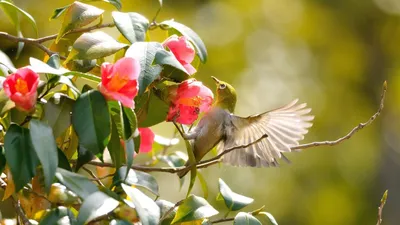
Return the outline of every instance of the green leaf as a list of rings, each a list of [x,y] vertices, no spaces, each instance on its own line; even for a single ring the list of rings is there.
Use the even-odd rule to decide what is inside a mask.
[[[35,152],[32,145],[28,129],[19,126],[15,124],[12,124],[7,131],[4,139],[5,157],[10,168],[12,175],[14,177],[15,189],[16,193],[23,188],[25,184],[29,182],[36,173],[36,168],[39,163],[39,161]]]
[[[107,34],[101,31],[97,31],[90,33],[84,33],[74,42],[72,50],[65,61],[68,62],[73,59],[97,59],[105,57],[111,55],[115,53],[121,49],[127,46],[127,45],[116,41],[116,40]]]
[[[44,123],[33,118],[30,122],[30,129],[29,129],[33,147],[41,163],[44,175],[45,182],[44,183],[46,192],[50,191],[50,189],[56,170],[58,166],[58,159],[57,146],[53,134],[51,127]]]
[[[121,185],[126,194],[130,197],[130,202],[132,202],[135,207],[136,210],[140,219],[142,225],[158,225],[160,216],[160,209],[156,203],[154,201],[144,194],[139,190],[131,187],[122,183]]]
[[[57,148],[58,158],[58,164],[59,168],[66,169],[64,170],[72,171],[70,164],[68,160],[68,159],[64,153],[61,149]]]
[[[236,216],[234,220],[234,225],[262,225],[260,221],[256,218],[250,214],[249,213],[239,212]]]
[[[184,166],[187,160],[188,160],[188,156],[185,153],[178,151],[171,153],[168,155],[162,156],[160,159],[167,163],[169,166],[174,167],[179,167]]]
[[[14,11],[18,11],[20,13],[26,18],[33,28],[36,34],[36,38],[38,35],[38,31],[37,27],[36,22],[32,16],[28,13],[16,6],[11,2],[13,1],[1,0],[0,1],[0,5],[1,5],[3,9],[10,18],[14,24],[19,23],[19,18],[17,21],[15,15],[16,15]],[[18,27],[17,30],[18,32]]]
[[[14,72],[16,71],[16,69],[10,58],[2,51],[0,49],[0,76],[2,76],[6,77],[9,73],[9,71]]]
[[[50,56],[46,63],[48,65],[52,67],[53,68],[58,69],[61,67],[60,60],[60,56],[58,54],[54,54]]]
[[[54,10],[53,15],[48,19],[50,20],[55,19],[59,17],[69,8],[71,4],[69,5],[67,5],[63,7],[57,8]]]
[[[133,164],[135,149],[135,144],[133,138],[129,138],[129,139],[124,141],[125,144],[126,156],[127,167],[130,168]],[[125,177],[125,179],[128,175],[128,170],[125,176]]]
[[[207,51],[205,45],[199,36],[193,30],[186,26],[173,20],[166,20],[168,21],[164,21],[159,25],[165,25],[176,30],[191,41],[196,49],[196,52],[200,59],[203,64],[207,61]]]
[[[101,158],[104,150],[108,143],[109,139],[111,126],[110,121],[110,117],[106,101],[103,96],[100,92],[94,90],[90,90],[90,91],[83,93],[77,100],[73,107],[72,114],[72,123],[75,130],[79,139],[81,145],[90,151],[94,154]]]
[[[123,36],[132,43],[145,41],[146,33],[148,29],[149,25],[149,23],[148,19],[141,15],[142,14],[132,12],[126,13],[125,13],[114,11],[112,14],[113,19],[116,26]]]
[[[55,68],[48,64],[42,61],[32,57],[30,57],[29,60],[31,67],[31,69],[37,73],[45,73],[49,74],[62,75],[70,71],[62,67],[56,68]]]
[[[81,205],[77,219],[77,225],[81,225],[85,224],[90,221],[101,216],[105,215],[113,210],[119,205],[118,201],[102,192],[98,191],[97,191],[88,196]]]
[[[74,173],[68,171],[60,168],[58,168],[55,175],[56,175],[57,179],[70,190],[83,199],[85,199],[90,195],[98,190],[97,186],[87,178],[81,175]]]
[[[131,225],[133,224],[125,220],[112,220],[110,223],[110,225]]]
[[[73,107],[74,101],[67,96],[63,95],[54,95],[44,106],[44,116],[42,120],[46,122],[52,128],[54,137],[59,137],[71,124],[71,118],[70,114]]]
[[[165,217],[161,222],[160,220],[160,225],[170,225],[177,212],[177,208],[174,208],[171,212],[170,209],[176,206],[172,203],[168,201],[164,200],[157,200],[156,203],[160,209],[161,211],[161,218]],[[167,216],[163,216],[167,213],[168,211],[168,215]]]
[[[183,203],[179,206],[175,216],[171,224],[173,224],[192,221],[208,218],[217,214],[218,214],[218,211],[213,208],[205,199],[194,195],[190,195],[187,199],[185,199]]]
[[[190,181],[188,189],[187,195],[188,197],[191,192],[191,191],[194,186],[197,174],[197,168],[196,166],[192,166],[192,167],[190,170]],[[187,153],[189,160],[189,165],[192,165],[197,163],[196,159],[193,152],[191,143],[187,140],[185,140],[186,150],[187,148]]]
[[[140,61],[141,68],[141,72],[138,79],[139,87],[139,95],[143,94],[148,86],[158,77],[162,70],[162,67],[158,65],[152,65],[156,54],[158,50],[163,49],[161,44],[157,42],[134,42],[127,50],[125,56],[134,58]]]
[[[67,73],[63,74],[64,76],[69,75],[74,75],[74,76],[83,78],[94,82],[97,83],[101,82],[101,77],[99,77],[95,75],[87,73],[83,73],[74,71],[69,71],[71,72],[65,72]]]
[[[114,120],[112,120],[112,122],[111,137],[109,142],[107,148],[110,154],[111,159],[114,164],[116,169],[120,168],[125,162],[125,152],[123,147],[121,144],[121,142],[118,131],[117,126]]]
[[[59,206],[58,208],[53,209],[45,214],[44,218],[40,221],[39,225],[48,225],[52,224],[69,225],[74,225],[76,222],[76,220],[71,210],[63,206]]]
[[[140,134],[138,134],[137,125],[137,120],[135,112],[130,108],[124,107],[121,105],[120,104],[121,109],[120,110],[121,114],[121,119],[123,122],[123,127],[124,133],[123,131],[123,136],[125,140],[130,138],[132,137],[136,137]]]
[[[208,188],[207,183],[202,174],[203,173],[197,172],[197,177],[201,185],[202,191],[203,189],[204,198],[207,199],[208,197]]]
[[[177,59],[172,52],[168,51],[165,50],[165,49],[161,49],[156,53],[154,62],[155,64],[164,65],[168,65],[173,67],[187,74],[188,74],[186,70],[182,65]]]
[[[0,175],[3,172],[6,165],[5,151],[3,147],[0,146]]]
[[[221,194],[224,199],[225,203],[229,210],[234,211],[235,211],[239,210],[252,203],[254,200],[251,198],[245,197],[247,196],[240,195],[232,191],[226,183],[220,178],[219,181],[219,189]]]
[[[94,154],[93,153],[89,151],[81,145],[79,145],[78,148],[78,156],[77,161],[75,167],[75,171],[78,172],[81,167],[85,164],[89,162],[94,158]]]
[[[96,65],[96,61],[95,59],[89,60],[90,59],[85,59],[83,60],[72,60],[67,63],[67,68],[68,68],[73,71],[76,71],[84,73],[88,72],[93,69]]]
[[[158,0],[160,5],[161,8],[163,4],[163,0]]]
[[[142,98],[139,100],[144,102],[138,102],[137,107],[135,108],[138,119],[139,127],[149,127],[165,121],[169,110],[169,106],[165,102],[155,95],[154,91],[150,91],[150,93],[144,93]]]
[[[66,10],[63,22],[61,28],[55,41],[56,44],[65,34],[74,29],[82,27],[89,24],[98,18],[103,14],[104,10],[98,8],[90,5],[76,1],[70,5]],[[59,8],[58,15],[64,11]]]
[[[271,214],[267,212],[261,212],[256,215],[261,215],[265,217],[269,220],[271,224],[276,225],[278,225],[277,221],[275,219],[272,214]]]
[[[119,168],[113,179],[114,186],[122,182],[128,185],[133,185],[142,187],[148,190],[157,196],[159,196],[159,187],[157,182],[155,178],[149,174],[141,171],[137,171],[132,169],[127,170],[127,166],[121,166],[123,167]],[[128,175],[125,180],[124,178],[125,176],[128,171]]]
[[[122,6],[121,2],[119,1],[121,0],[84,0],[84,2],[93,2],[100,1],[109,3],[119,10],[121,10]]]

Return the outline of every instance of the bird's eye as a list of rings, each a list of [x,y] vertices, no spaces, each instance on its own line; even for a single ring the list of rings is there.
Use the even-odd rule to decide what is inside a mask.
[[[219,89],[225,89],[226,88],[226,84],[220,84],[219,87]]]

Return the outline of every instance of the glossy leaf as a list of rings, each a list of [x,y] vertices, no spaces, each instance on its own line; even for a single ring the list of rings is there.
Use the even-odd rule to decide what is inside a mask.
[[[78,145],[78,156],[77,161],[75,166],[75,170],[76,172],[84,165],[94,159],[94,154],[81,145]]]
[[[96,64],[96,60],[95,59],[91,60],[86,59],[82,60],[72,60],[67,63],[67,68],[73,71],[81,72],[84,73],[88,72],[94,68],[95,68]]]
[[[155,64],[164,65],[168,65],[181,71],[187,74],[187,72],[185,68],[182,65],[176,58],[173,53],[164,49],[161,49],[156,53],[154,62]]]
[[[103,14],[104,10],[98,8],[93,6],[76,1],[73,3],[66,9],[64,19],[60,30],[56,39],[56,43],[67,33],[72,30],[78,28],[85,26],[92,22],[98,18]],[[58,15],[64,10],[60,9],[59,10],[57,15]]]
[[[41,163],[44,175],[45,183],[45,188],[47,192],[49,191],[58,165],[58,155],[57,148],[51,127],[44,123],[38,120],[34,119],[30,121],[30,129],[29,129],[33,147]]]
[[[68,159],[64,153],[61,149],[57,148],[58,158],[58,164],[59,168],[66,169],[64,170],[72,171],[71,167],[69,163]]]
[[[44,218],[40,221],[39,225],[48,225],[52,224],[69,225],[74,225],[76,222],[76,220],[72,212],[67,208],[63,206],[56,207],[58,208],[53,209],[45,214]]]
[[[135,144],[133,138],[129,138],[129,139],[124,141],[125,145],[126,157],[127,167],[130,168],[133,164],[134,157],[135,151]],[[125,179],[128,175],[128,170],[125,175]]]
[[[31,15],[20,8],[14,5],[11,1],[1,0],[0,0],[0,4],[4,10],[5,8],[8,9],[4,11],[8,12],[10,12],[6,14],[10,17],[10,20],[12,17],[13,23],[20,22],[15,20],[16,16],[15,18],[16,13],[10,11],[17,11],[20,13],[26,18],[33,28],[36,34],[36,38],[38,35],[38,31],[36,22],[32,16]]]
[[[143,94],[146,90],[146,89],[155,79],[159,77],[160,72],[162,71],[162,67],[158,65],[153,65],[154,60],[157,52],[158,51],[163,48],[161,44],[156,42],[136,42],[131,45],[127,50],[125,56],[134,58],[140,61],[141,68],[141,72],[138,79],[139,87],[139,95]]]
[[[113,19],[116,26],[123,36],[132,43],[145,41],[146,33],[148,29],[149,25],[149,23],[148,19],[141,15],[142,14],[132,12],[126,13],[119,12],[114,11],[112,14]]]
[[[160,209],[156,203],[154,201],[137,189],[129,186],[122,183],[121,185],[126,194],[129,196],[130,200],[133,204],[139,216],[142,225],[158,225],[160,217]]]
[[[176,30],[184,36],[186,36],[193,44],[196,49],[196,52],[200,59],[203,64],[207,61],[207,51],[205,45],[199,36],[193,30],[186,26],[173,20],[167,20],[169,21],[164,21],[160,24],[162,25],[166,25]]]
[[[123,136],[125,140],[130,138],[133,137],[137,137],[139,134],[137,128],[138,123],[137,120],[135,112],[130,108],[124,107],[121,105],[120,104],[121,109],[120,110],[121,119],[123,122],[123,127],[124,131]]]
[[[49,74],[62,75],[70,71],[62,67],[56,68],[53,67],[42,61],[32,57],[30,57],[29,60],[30,64],[30,68],[37,73],[45,73]]]
[[[10,58],[2,51],[0,49],[0,76],[4,76],[4,77],[8,75],[10,70],[11,73],[16,71],[16,69]]]
[[[105,215],[113,210],[119,205],[118,201],[102,192],[98,191],[97,191],[88,196],[83,202],[80,208],[79,213],[77,219],[77,225],[82,225],[98,217]]]
[[[177,208],[174,208],[171,212],[170,210],[176,205],[166,200],[157,200],[156,203],[160,209],[161,213],[161,218],[165,217],[164,218],[161,222],[160,220],[160,225],[170,225],[177,212]],[[167,216],[163,216],[167,213],[169,214]]]
[[[13,123],[9,128],[4,138],[5,157],[7,161],[9,167],[14,178],[15,187],[15,191],[21,190],[25,184],[29,182],[36,173],[36,167],[40,164],[32,144],[28,129],[19,126]]]
[[[99,190],[98,189],[94,183],[92,182],[87,178],[81,175],[74,173],[68,171],[60,168],[58,168],[55,175],[59,182],[66,186],[66,187],[80,197],[84,199],[85,199],[90,195],[95,192]]]
[[[261,215],[267,218],[271,224],[275,225],[279,225],[278,224],[273,215],[267,212],[261,212],[256,215],[258,215],[262,216]]]
[[[249,213],[239,212],[236,216],[234,220],[234,225],[262,225],[260,221],[256,218],[250,214]]]
[[[116,169],[120,168],[125,161],[125,152],[123,146],[122,146],[120,137],[118,131],[117,126],[114,120],[112,120],[111,137],[109,142],[107,148],[110,154],[111,159],[114,164]]]
[[[185,199],[183,203],[179,206],[175,216],[171,224],[173,224],[192,221],[208,218],[217,214],[218,214],[218,211],[213,208],[205,199],[194,195],[190,195],[189,197]]]
[[[53,54],[53,56],[52,54],[46,62],[46,64],[56,69],[59,69],[61,67],[60,60],[60,56],[57,54]]]
[[[100,1],[109,3],[119,10],[121,10],[122,6],[121,2],[119,1],[121,0],[84,0],[84,2],[96,2]]]
[[[73,107],[72,116],[72,123],[75,130],[79,139],[81,145],[91,152],[99,157],[102,155],[104,150],[107,145],[109,140],[111,124],[110,123],[110,117],[108,109],[107,104],[102,94],[98,91],[90,90],[90,91],[83,93],[77,100]]]
[[[155,95],[153,91],[149,92],[151,93],[144,93],[140,101],[144,101],[138,103],[136,108],[135,108],[138,119],[139,127],[149,127],[165,121],[169,110],[169,106],[165,102]]]
[[[113,182],[115,185],[121,182],[122,182],[128,185],[140,186],[148,190],[154,194],[158,196],[159,196],[159,187],[157,182],[155,178],[151,175],[147,173],[141,171],[137,171],[130,168],[127,172],[127,168],[126,166],[121,166],[123,167],[119,168],[114,178]],[[125,174],[128,172],[128,176],[124,180]]]
[[[107,34],[101,31],[94,31],[96,32],[82,34],[75,42],[73,45],[73,48],[68,57],[65,62],[67,62],[73,59],[97,59],[105,57],[111,55],[115,53],[121,49],[127,46],[127,45],[116,41],[116,40]]]
[[[222,196],[224,200],[225,204],[231,211],[235,211],[239,210],[252,203],[254,200],[251,198],[245,197],[247,196],[240,195],[232,191],[226,183],[221,179],[219,179],[219,189]]]
[[[184,166],[187,160],[188,160],[188,156],[184,153],[179,151],[175,151],[177,152],[174,152],[164,156],[161,156],[161,160],[162,160],[168,164],[169,166],[174,167],[179,167]]]
[[[192,165],[197,163],[196,158],[195,158],[191,143],[187,140],[185,140],[185,143],[187,151],[189,165]],[[193,187],[194,187],[195,182],[197,174],[197,168],[196,166],[192,166],[192,167],[190,170],[190,181],[187,193],[187,196],[189,196]]]
[[[52,97],[44,106],[44,116],[42,120],[44,121],[52,128],[54,137],[59,137],[71,124],[71,117],[70,113],[71,113],[74,101],[68,97],[64,95],[59,95],[59,97]]]
[[[208,197],[208,187],[207,182],[203,176],[202,173],[198,172],[197,173],[197,177],[201,185],[202,191],[203,189],[204,198],[207,199]]]

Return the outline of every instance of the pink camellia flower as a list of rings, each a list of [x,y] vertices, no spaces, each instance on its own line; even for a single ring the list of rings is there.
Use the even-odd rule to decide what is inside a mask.
[[[15,73],[8,76],[5,80],[3,84],[4,91],[7,95],[15,104],[18,109],[25,111],[31,111],[34,107],[36,103],[37,97],[37,89],[39,82],[39,75],[27,67],[18,69]]]
[[[203,112],[207,112],[210,108],[213,101],[213,94],[211,90],[200,82],[193,79],[189,79],[184,81],[179,85],[174,98],[170,107],[167,117],[167,121],[175,121],[182,124],[192,124],[198,117],[199,113]]]
[[[140,145],[139,152],[142,153],[147,153],[151,151],[152,150],[152,146],[154,142],[155,135],[153,131],[149,128],[138,128],[140,135]]]
[[[193,45],[187,39],[185,36],[178,37],[177,35],[173,35],[163,42],[163,46],[168,48],[175,56],[176,58],[182,65],[190,75],[195,74],[196,70],[191,64],[195,56],[195,51]]]
[[[138,78],[141,70],[139,62],[135,58],[125,57],[118,60],[115,64],[105,63],[102,64],[101,69],[102,80],[99,88],[100,92],[104,95],[106,99],[111,100],[116,100],[121,102],[125,106],[130,108],[134,108],[134,99],[138,92]]]

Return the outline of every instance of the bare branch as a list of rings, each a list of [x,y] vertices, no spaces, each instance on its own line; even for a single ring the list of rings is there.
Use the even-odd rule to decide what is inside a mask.
[[[21,219],[23,224],[26,225],[32,225],[32,224],[29,220],[22,208],[20,204],[20,201],[17,199],[11,198],[17,214],[20,219]]]
[[[377,225],[381,225],[382,223],[382,214],[383,208],[386,203],[388,192],[388,190],[386,190],[383,195],[382,197],[380,206],[378,208],[378,218]]]
[[[92,171],[85,167],[82,167],[82,169],[86,171],[86,172],[90,174],[90,176],[92,176],[94,181],[96,181],[100,186],[105,187],[105,186],[101,181]]]
[[[194,166],[198,168],[205,168],[221,161],[222,156],[234,150],[247,147],[260,141],[268,135],[264,135],[254,142],[247,145],[239,146],[234,147],[227,149],[218,155],[210,159],[201,161],[195,165],[194,164],[186,166],[178,167],[153,167],[141,166],[133,165],[131,168],[135,170],[146,172],[156,172],[177,173],[183,171],[188,171]],[[383,85],[383,89],[380,102],[380,105],[377,111],[367,122],[359,124],[355,127],[346,135],[336,140],[332,141],[325,141],[308,143],[292,147],[291,150],[296,150],[328,145],[329,146],[337,145],[345,140],[349,139],[357,132],[367,126],[371,124],[380,114],[384,106],[384,102],[387,89],[387,85],[386,80]],[[114,165],[110,163],[105,163],[92,161],[87,164],[95,165],[102,167],[114,167]]]
[[[210,221],[211,223],[212,224],[226,222],[230,221],[234,221],[234,218],[221,218],[223,219],[213,220],[215,221]]]
[[[167,219],[167,216],[173,212],[175,208],[176,208],[181,205],[184,201],[186,199],[184,199],[179,201],[172,207],[163,215],[162,216],[160,219],[160,224],[166,217]]]

